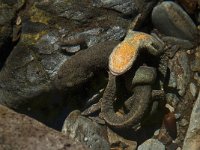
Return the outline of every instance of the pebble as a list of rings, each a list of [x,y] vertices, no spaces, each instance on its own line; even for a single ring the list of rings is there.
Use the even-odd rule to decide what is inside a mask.
[[[183,117],[183,120],[182,118],[179,124],[179,125],[185,127],[183,126],[187,126],[189,122],[185,119]]]
[[[196,97],[197,93],[197,88],[195,84],[194,83],[190,83],[190,91],[193,97]]]
[[[199,91],[198,97],[199,98],[197,98],[195,103],[191,114],[189,126],[187,131],[183,146],[183,150],[199,150],[200,145],[199,141],[200,137],[200,116],[199,118],[200,114],[200,93]]]
[[[171,104],[172,106],[172,107],[176,108],[177,104],[181,101],[180,100],[177,96],[176,94],[171,93],[167,93],[166,95],[166,99],[167,103]]]
[[[134,16],[136,16],[138,12],[138,11],[142,11],[142,9],[146,8],[147,6],[149,10],[150,9],[153,7],[150,5],[152,2],[155,2],[155,0],[150,1],[140,0],[141,1],[133,0],[93,0],[93,4],[94,6],[99,7],[113,9],[124,14],[125,15],[130,15],[130,14]]]
[[[65,135],[67,135],[76,141],[83,143],[88,146],[91,150],[95,150],[99,149],[106,150],[110,149],[110,146],[107,140],[106,129],[95,122],[85,117],[80,115],[80,111],[76,110],[72,112],[71,112],[66,119],[63,126],[62,131]]]
[[[165,150],[165,146],[159,141],[156,139],[150,139],[141,144],[138,148],[138,150]]]
[[[196,27],[194,23],[190,17],[187,14],[180,6],[173,2],[167,1],[165,1],[155,7],[154,8],[152,12],[152,21],[155,28],[156,28],[162,33],[168,36],[171,36],[176,37],[182,39],[189,40],[193,41],[197,32]]]
[[[165,107],[169,109],[170,112],[174,112],[175,111],[174,107],[169,104],[166,104]]]

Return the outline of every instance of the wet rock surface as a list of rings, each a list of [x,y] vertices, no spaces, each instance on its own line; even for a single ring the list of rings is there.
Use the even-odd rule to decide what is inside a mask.
[[[58,149],[63,150],[82,150],[86,149],[86,147],[77,142],[72,141],[68,136],[64,136],[63,134],[52,129],[47,127],[41,123],[22,114],[19,114],[1,105],[0,106],[0,149],[3,150],[14,149],[18,150],[22,149],[31,150],[46,150],[44,149],[54,150]]]
[[[140,149],[186,149],[199,149],[199,134],[200,129],[198,120],[200,79],[199,26],[200,3],[196,0],[185,0],[169,1],[153,0],[149,1],[141,0],[94,0],[90,1],[80,0],[62,0],[58,1],[50,0],[35,1],[31,0],[0,0],[0,103],[15,110],[16,112],[0,105],[0,149],[85,149],[80,143],[92,149],[123,149],[127,150]],[[141,110],[138,105],[142,100],[134,103],[129,97],[134,93],[129,86],[130,76],[134,75],[141,65],[153,67],[157,74],[155,82],[152,86],[152,94],[149,105],[148,110],[144,110],[144,116],[138,120],[138,126],[130,127],[119,131],[102,119],[101,106],[101,99],[108,81],[108,58],[114,47],[124,39],[130,30],[151,34],[157,40],[164,43],[164,47],[156,57],[146,52],[141,46],[147,44],[152,50],[161,48],[154,42],[148,40],[139,46],[139,55],[131,68],[128,72],[117,77],[117,91],[116,96],[120,101],[114,101],[112,108],[116,115],[122,118],[132,110]],[[140,74],[137,80],[131,86],[137,86],[141,84],[144,74]],[[67,135],[44,126],[46,125],[62,132]],[[26,116],[27,115],[38,120],[34,120]],[[44,125],[37,121],[41,121]]]

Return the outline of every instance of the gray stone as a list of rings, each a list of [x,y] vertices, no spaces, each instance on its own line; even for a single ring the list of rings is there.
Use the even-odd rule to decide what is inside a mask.
[[[138,150],[165,150],[165,146],[159,141],[156,139],[150,139],[141,144],[138,148]]]
[[[3,150],[47,150],[45,149],[52,150],[82,150],[86,149],[86,147],[79,143],[74,141],[67,136],[64,135],[60,132],[56,131],[33,119],[22,114],[19,114],[1,105],[0,106],[0,149]]]
[[[182,118],[179,124],[179,125],[184,127],[184,126],[188,125],[189,122],[185,119],[183,117],[183,120]]]
[[[72,111],[66,119],[63,126],[62,131],[62,132],[70,137],[76,141],[78,141],[85,144],[86,145],[92,150],[102,149],[103,150],[107,150],[110,148],[109,144],[107,140],[106,128],[97,124],[97,123],[91,120],[80,115],[80,111]]]
[[[193,41],[197,32],[196,26],[192,20],[182,8],[178,5],[176,3],[167,1],[168,2],[163,2],[155,7],[154,8],[152,14],[152,21],[155,27],[156,28],[161,32],[168,36],[173,36],[179,38]]]
[[[167,103],[171,104],[175,109],[177,105],[180,101],[176,94],[171,93],[167,93],[166,95],[166,99]]]
[[[199,68],[200,64],[200,46],[199,46],[196,48],[194,60],[192,61],[191,66],[191,70],[195,72],[200,72],[200,66]]]
[[[189,126],[187,131],[183,146],[183,150],[199,150],[200,146],[199,140],[200,138],[200,116],[199,118],[200,114],[200,93],[199,93],[195,103],[191,114]]]
[[[183,96],[185,94],[188,83],[189,85],[191,73],[190,71],[189,60],[186,52],[184,51],[178,51],[173,59],[169,61],[170,76],[169,85],[167,86],[174,88],[176,84],[176,88],[178,91],[179,95]]]
[[[198,90],[197,92],[197,88],[195,84],[194,83],[190,83],[190,91],[193,97],[196,97]]]

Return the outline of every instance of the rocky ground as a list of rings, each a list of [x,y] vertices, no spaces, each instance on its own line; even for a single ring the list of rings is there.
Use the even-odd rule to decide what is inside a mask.
[[[15,149],[39,149],[99,149],[152,150],[156,149],[163,150],[196,150],[200,149],[199,139],[200,135],[200,62],[200,0],[174,0],[170,1],[156,0],[64,0],[57,1],[51,0],[0,0],[0,149],[4,150]],[[121,129],[117,129],[104,120],[101,113],[102,107],[101,103],[108,80],[108,58],[113,49],[118,43],[122,42],[130,30],[144,32],[164,43],[163,53],[158,56],[154,56],[144,52],[138,56],[138,64],[144,63],[153,67],[157,71],[156,82],[151,86],[153,90],[162,91],[163,95],[151,96],[151,101],[145,115],[139,120],[140,126]],[[126,85],[127,78],[126,74],[119,78],[120,84],[117,95],[120,100],[113,103],[116,114],[122,117],[127,111],[139,108],[136,102],[130,110],[125,101],[131,94],[132,89]],[[147,93],[142,93],[141,97]]]

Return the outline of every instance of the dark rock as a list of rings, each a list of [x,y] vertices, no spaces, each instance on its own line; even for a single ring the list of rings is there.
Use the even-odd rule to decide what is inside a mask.
[[[67,117],[63,126],[62,132],[70,137],[76,141],[78,141],[85,144],[86,145],[92,150],[102,149],[103,150],[108,150],[110,147],[108,141],[107,142],[106,128],[97,124],[97,123],[91,120],[80,115],[80,111],[72,111],[68,117]]]
[[[198,91],[196,86],[192,81],[190,84],[190,91],[193,97],[196,97]]]
[[[182,8],[175,3],[173,2],[162,2],[162,3],[158,5],[153,9],[152,16],[152,21],[154,26],[162,33],[168,36],[173,36],[182,39],[190,40],[193,41],[196,37],[197,30],[195,25],[191,18],[190,18]]]
[[[19,114],[1,105],[0,106],[0,149],[3,150],[13,149],[20,150],[34,150],[38,149],[43,150],[49,149],[47,150],[81,150],[86,149],[86,147],[77,142],[75,142],[64,135],[52,129],[47,127],[41,123],[26,116],[22,114]]]
[[[192,14],[196,11],[198,3],[197,0],[178,0],[178,1],[188,13]]]
[[[12,51],[6,62],[6,63],[0,74],[0,102],[10,107],[18,108],[20,106],[26,103],[37,101],[39,101],[34,98],[52,91],[52,81],[60,68],[69,58],[71,55],[62,51],[62,45],[61,43],[62,39],[72,40],[81,37],[86,45],[83,47],[75,40],[74,46],[80,46],[80,50],[84,49],[105,41],[116,40],[122,39],[125,35],[129,20],[122,18],[118,13],[111,11],[103,10],[100,8],[95,7],[87,1],[55,1],[51,0],[41,2],[33,1],[24,8],[23,13],[20,13],[21,26],[22,26],[20,39]],[[0,15],[4,22],[10,16]],[[8,13],[7,8],[6,10],[0,9],[0,11]],[[19,1],[18,7],[21,6],[22,1]],[[11,5],[13,1],[10,1],[9,5]],[[73,15],[70,17],[66,17],[71,14]],[[10,32],[6,31],[6,35]],[[11,18],[14,18],[12,13]],[[9,2],[5,1],[3,2],[7,3]]]

